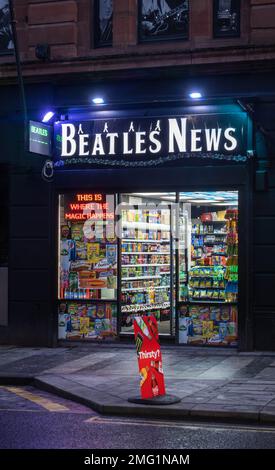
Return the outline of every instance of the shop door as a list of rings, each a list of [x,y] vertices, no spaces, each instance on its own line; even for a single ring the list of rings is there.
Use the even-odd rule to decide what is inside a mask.
[[[175,299],[174,292],[174,274],[175,270],[174,263],[175,258],[173,249],[171,228],[172,224],[172,216],[171,201],[175,201],[175,193],[134,193],[121,195],[120,204],[121,229],[120,248],[120,334],[126,334],[133,333],[133,325],[134,317],[138,315],[155,315],[158,321],[160,334],[170,336],[173,332],[173,319],[175,315],[174,303]]]
[[[216,346],[237,346],[238,336],[238,220],[238,191],[213,191],[211,192],[182,192],[178,194],[179,212],[178,243],[177,269],[178,275],[177,296],[178,340],[180,344]]]

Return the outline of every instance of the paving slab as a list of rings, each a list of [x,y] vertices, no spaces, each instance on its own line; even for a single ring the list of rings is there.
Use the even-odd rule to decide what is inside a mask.
[[[139,394],[139,378],[136,353],[134,345],[105,345],[100,344],[57,348],[32,348],[0,347],[0,384],[20,384],[32,382],[37,386],[90,407],[101,413],[164,418],[221,420],[275,423],[275,364],[274,355],[266,353],[239,353],[235,351],[209,350],[201,348],[181,348],[166,346],[162,348],[166,387],[167,393],[176,395],[182,400],[178,404],[166,406],[145,406],[129,403],[127,398]]]

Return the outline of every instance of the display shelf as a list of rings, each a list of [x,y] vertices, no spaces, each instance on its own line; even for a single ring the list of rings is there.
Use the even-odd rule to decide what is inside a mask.
[[[155,240],[149,239],[146,240],[144,239],[126,238],[122,237],[122,243],[131,243],[135,242],[140,243],[170,243],[170,240],[168,239]]]
[[[228,302],[224,300],[204,300],[198,301],[200,300],[193,300],[191,299],[187,301],[178,301],[179,304],[187,305],[194,304],[215,304],[232,305],[238,305],[238,302]]]
[[[146,291],[151,289],[154,290],[170,289],[171,286],[170,285],[168,286],[148,286],[133,288],[129,288],[121,289],[122,292],[139,291]]]
[[[133,313],[141,311],[146,311],[158,309],[166,309],[170,307],[170,302],[165,302],[161,304],[151,304],[153,305],[147,304],[140,304],[134,305],[128,306],[130,305],[124,306],[122,304],[121,308],[121,311],[124,313]]]
[[[219,241],[209,242],[205,241],[204,244],[205,245],[225,245],[228,243]],[[201,247],[202,249],[202,245],[194,245],[195,248]]]
[[[137,229],[143,230],[170,231],[170,223],[169,225],[167,224],[144,222],[136,222],[122,221],[121,223],[122,227]]]
[[[160,277],[160,275],[153,275],[149,276],[151,275],[147,276],[140,276],[132,277],[134,276],[130,277],[123,277],[121,278],[122,282],[125,281],[137,280],[148,279],[159,279]]]
[[[191,232],[192,235],[199,236],[206,236],[213,235],[217,235],[221,236],[219,235],[227,236],[227,232],[215,232],[203,233]]]
[[[228,221],[225,219],[221,220],[201,221],[200,224],[209,224],[218,223],[222,223],[224,224]]]
[[[222,256],[227,257],[227,253],[223,252],[225,253],[218,252],[220,253],[214,252],[216,253],[210,253],[206,255],[209,256]]]
[[[191,278],[189,279],[210,279],[219,280],[223,280],[225,278],[219,279],[218,279],[214,276],[210,275],[201,275],[197,276],[193,275],[189,277]]]
[[[195,300],[191,299],[190,298],[189,303],[202,304],[206,303],[207,304],[227,304],[229,303],[224,300],[220,299],[216,300],[208,300],[210,299],[202,300]]]
[[[154,267],[165,266],[170,266],[170,264],[168,263],[158,263],[156,264],[152,263],[148,263],[142,264],[144,263],[141,263],[137,264],[124,264],[120,266],[124,268],[133,267],[145,267],[150,266]]]
[[[215,290],[225,290],[225,287],[215,287],[211,286],[205,287],[194,287],[190,286],[190,289],[195,290],[205,290],[207,291],[212,289]]]
[[[170,257],[170,251],[162,252],[153,252],[155,251],[149,252],[144,251],[140,252],[123,251],[121,252],[124,256],[124,254],[128,255],[167,255],[165,256],[169,255]]]

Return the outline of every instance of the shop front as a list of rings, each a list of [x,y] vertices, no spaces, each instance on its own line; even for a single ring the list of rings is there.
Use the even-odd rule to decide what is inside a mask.
[[[119,339],[133,335],[133,319],[140,315],[155,315],[159,325],[160,335],[170,341],[183,345],[223,346],[244,348],[247,340],[249,316],[249,249],[251,140],[250,120],[244,112],[227,114],[175,114],[167,117],[162,114],[151,117],[107,118],[102,115],[90,120],[69,119],[55,124],[55,188],[53,200],[53,211],[58,216],[55,226],[57,281],[55,305],[58,311],[58,339],[64,341],[86,341]]]

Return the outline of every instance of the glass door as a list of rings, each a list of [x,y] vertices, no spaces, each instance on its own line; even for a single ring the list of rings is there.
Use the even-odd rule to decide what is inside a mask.
[[[179,225],[178,276],[178,296],[177,303],[178,325],[178,337],[179,343],[185,344],[217,346],[236,346],[238,340],[237,321],[238,315],[238,191],[215,191],[211,192],[179,192],[179,204],[180,208]]]
[[[120,209],[121,237],[121,276],[120,280],[121,290],[120,306],[121,312],[121,333],[132,333],[134,316],[155,314],[159,326],[159,334],[171,335],[171,323],[173,303],[172,294],[173,286],[171,274],[171,266],[173,265],[171,243],[171,201],[175,199],[174,193],[137,193],[121,195]]]

